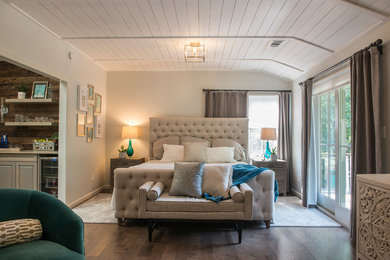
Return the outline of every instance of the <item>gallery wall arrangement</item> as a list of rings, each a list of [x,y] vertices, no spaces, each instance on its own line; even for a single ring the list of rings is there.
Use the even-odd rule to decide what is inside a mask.
[[[94,138],[101,138],[103,135],[102,120],[100,114],[102,110],[102,95],[95,93],[94,86],[88,84],[87,87],[82,85],[78,85],[77,89],[78,93],[78,110],[83,111],[77,114],[77,119],[76,136],[86,136],[87,143],[92,143]]]

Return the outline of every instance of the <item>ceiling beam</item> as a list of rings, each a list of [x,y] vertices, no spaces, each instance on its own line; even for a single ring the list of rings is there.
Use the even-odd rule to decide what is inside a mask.
[[[389,16],[386,14],[379,11],[374,10],[357,3],[351,2],[347,0],[329,0],[342,5],[350,9],[353,9],[357,11],[365,14],[371,17],[381,21],[385,21],[389,20]]]
[[[284,40],[293,40],[298,41],[303,43],[323,50],[330,53],[334,53],[335,51],[320,45],[305,40],[297,37],[291,36],[123,36],[123,37],[120,36],[116,37],[61,37],[61,39],[66,40],[127,40],[145,40],[152,39],[150,40],[169,39],[194,39],[192,40],[199,39],[264,39],[275,40],[279,39]]]
[[[273,62],[295,70],[300,72],[304,72],[303,70],[288,64],[272,59],[220,59],[216,60],[210,60],[214,62],[227,61],[262,61]],[[183,62],[183,60],[169,60],[149,59],[128,59],[124,58],[126,59],[93,59],[93,61],[100,62],[108,61],[109,62],[131,61],[142,62]]]

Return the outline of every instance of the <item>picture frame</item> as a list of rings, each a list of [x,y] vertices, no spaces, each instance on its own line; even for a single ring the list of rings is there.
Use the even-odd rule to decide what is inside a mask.
[[[88,104],[87,115],[87,124],[93,124],[94,120],[94,105],[92,104]]]
[[[94,101],[95,109],[95,113],[101,114],[99,113],[101,113],[102,103],[102,96],[100,94],[96,93],[95,94],[95,103]]]
[[[99,138],[103,137],[103,127],[102,120],[101,116],[95,116],[94,125],[94,134],[95,138]]]
[[[81,85],[78,85],[78,109],[86,112],[88,108],[88,88]]]
[[[49,82],[47,81],[34,81],[33,84],[31,96],[31,99],[46,99],[47,95],[47,93]]]
[[[92,143],[93,141],[93,127],[87,127],[87,143]]]
[[[77,114],[77,128],[76,135],[79,136],[85,136],[86,134],[86,123],[85,125],[86,119],[86,115],[84,114]]]
[[[88,84],[88,100],[92,102],[94,101],[94,87],[92,85]]]

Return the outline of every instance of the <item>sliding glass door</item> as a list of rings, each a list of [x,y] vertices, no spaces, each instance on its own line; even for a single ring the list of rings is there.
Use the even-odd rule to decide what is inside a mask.
[[[316,107],[316,118],[314,121],[316,125],[316,134],[318,140],[316,140],[317,158],[317,192],[318,204],[335,215],[336,217],[347,225],[349,225],[350,191],[351,155],[351,108],[350,85],[345,83],[343,86],[325,92],[314,97],[314,104]]]

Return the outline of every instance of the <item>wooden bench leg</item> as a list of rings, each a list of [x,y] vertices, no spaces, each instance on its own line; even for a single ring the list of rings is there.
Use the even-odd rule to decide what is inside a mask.
[[[239,244],[241,244],[242,238],[242,221],[238,221],[237,224],[237,228],[238,236]]]
[[[147,221],[148,225],[148,238],[149,242],[152,242],[152,234],[155,228],[156,224],[154,221],[150,220]]]
[[[266,228],[269,229],[270,228],[271,220],[265,220]]]

